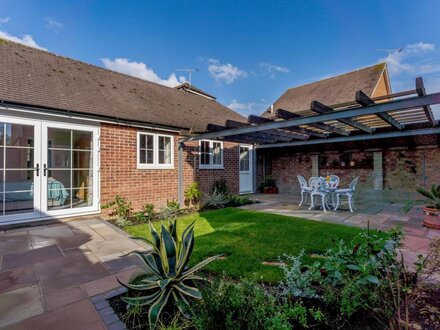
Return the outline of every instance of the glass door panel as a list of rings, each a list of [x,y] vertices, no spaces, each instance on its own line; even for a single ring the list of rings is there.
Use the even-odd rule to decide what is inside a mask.
[[[47,127],[47,206],[48,211],[75,209],[93,206],[93,183],[94,159],[93,132],[63,128]]]
[[[0,120],[0,222],[4,222],[20,218],[20,215],[26,215],[23,218],[35,216],[39,213],[39,192],[35,194],[35,188],[40,186],[38,181],[40,173],[39,169],[39,155],[35,160],[36,147],[36,143],[35,138],[39,130],[39,126],[28,121],[18,119],[13,122],[8,122]],[[30,124],[24,124],[20,122],[25,122]]]

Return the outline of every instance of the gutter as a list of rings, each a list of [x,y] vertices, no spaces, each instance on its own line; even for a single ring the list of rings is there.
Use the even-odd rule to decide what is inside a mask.
[[[25,113],[30,113],[42,115],[47,115],[57,117],[66,118],[80,119],[104,123],[114,124],[147,129],[164,131],[176,133],[183,135],[188,135],[188,129],[182,128],[165,126],[137,121],[123,119],[116,117],[81,113],[72,111],[46,107],[42,107],[19,103],[2,100],[0,100],[0,109],[8,111],[17,111]]]

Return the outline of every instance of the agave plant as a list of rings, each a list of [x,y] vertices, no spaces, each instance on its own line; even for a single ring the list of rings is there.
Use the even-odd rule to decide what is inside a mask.
[[[418,200],[412,201],[406,204],[405,211],[409,211],[414,205],[426,204],[431,207],[437,210],[440,210],[440,185],[432,185],[430,190],[427,190],[420,187],[416,191],[420,194],[426,198],[423,200]]]
[[[188,298],[202,299],[202,295],[197,288],[193,286],[193,281],[206,280],[202,277],[195,275],[196,272],[206,265],[220,257],[218,256],[210,257],[189,269],[187,265],[191,257],[194,245],[194,228],[195,222],[191,223],[183,232],[179,241],[177,231],[176,220],[168,220],[168,229],[162,222],[160,234],[157,232],[153,225],[149,223],[152,240],[139,237],[132,237],[144,241],[151,246],[154,250],[145,253],[139,252],[133,252],[143,261],[145,268],[145,276],[138,277],[138,281],[131,283],[120,283],[132,291],[136,294],[130,297],[123,297],[122,300],[128,304],[134,306],[150,306],[148,314],[150,328],[155,329],[160,314],[172,295],[182,314],[187,315]]]

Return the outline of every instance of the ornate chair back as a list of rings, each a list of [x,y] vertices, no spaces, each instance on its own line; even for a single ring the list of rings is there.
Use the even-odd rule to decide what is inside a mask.
[[[302,176],[301,175],[297,175],[300,185],[301,188],[308,188],[307,182],[305,178]]]
[[[327,183],[327,186],[330,188],[334,188],[334,189],[338,188],[340,181],[339,177],[335,175],[330,175],[330,179]]]
[[[349,187],[350,190],[355,191],[356,186],[359,180],[359,176],[358,176],[354,178],[350,184]]]
[[[322,186],[323,182],[321,177],[311,177],[309,181],[310,188],[315,192],[319,190]]]

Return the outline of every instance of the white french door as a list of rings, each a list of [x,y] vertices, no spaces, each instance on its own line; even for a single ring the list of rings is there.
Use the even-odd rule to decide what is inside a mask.
[[[99,185],[98,150],[98,128],[80,125],[56,123],[0,116],[0,224],[19,222],[24,220],[44,218],[53,216],[70,215],[89,212],[98,210],[99,199],[98,192]]]
[[[253,192],[253,169],[252,150],[252,146],[248,145],[240,145],[239,148],[239,193],[249,193]]]

